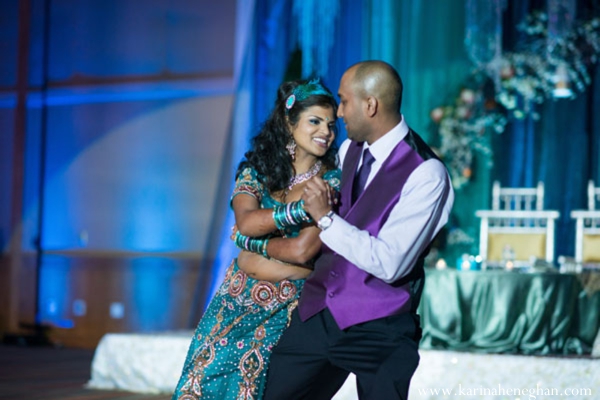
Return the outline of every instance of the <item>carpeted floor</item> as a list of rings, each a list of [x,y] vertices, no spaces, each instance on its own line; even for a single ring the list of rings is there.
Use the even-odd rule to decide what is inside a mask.
[[[129,400],[166,400],[171,398],[167,395],[152,395],[115,391],[92,390],[84,387],[90,378],[92,358],[94,354],[93,350],[44,347],[25,347],[0,344],[0,400],[104,400],[108,399]]]
[[[541,357],[510,355],[492,355],[446,351],[421,351],[421,363],[411,383],[411,398],[429,400],[455,399],[468,397],[482,400],[513,399],[567,399],[600,400],[600,360],[587,357]],[[169,394],[156,395],[108,390],[89,389],[85,386],[90,379],[94,350],[0,345],[0,400],[104,400],[108,399],[129,400],[170,400]],[[350,379],[334,399],[341,400],[357,400],[354,381]],[[519,395],[515,395],[516,390],[520,391]]]

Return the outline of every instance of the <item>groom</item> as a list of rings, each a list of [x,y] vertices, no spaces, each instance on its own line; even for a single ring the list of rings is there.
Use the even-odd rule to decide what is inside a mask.
[[[400,111],[402,96],[402,81],[394,67],[380,61],[366,61],[354,65],[345,72],[340,82],[338,118],[343,118],[349,138],[341,146],[339,155],[342,168],[341,202],[337,214],[332,210],[328,187],[319,177],[309,181],[303,197],[306,209],[322,230],[320,237],[324,245],[312,275],[307,279],[297,309],[293,312],[291,323],[272,353],[265,396],[265,400],[298,399],[331,399],[351,372],[356,375],[359,399],[380,400],[407,399],[411,378],[419,363],[418,345],[421,331],[417,311],[424,283],[424,258],[434,237],[448,220],[454,196],[446,169],[422,139],[408,127]]]

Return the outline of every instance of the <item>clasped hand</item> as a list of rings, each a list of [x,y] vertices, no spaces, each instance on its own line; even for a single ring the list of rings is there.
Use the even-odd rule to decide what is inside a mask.
[[[319,177],[314,177],[306,182],[301,199],[304,200],[304,209],[310,214],[314,221],[318,221],[323,216],[332,209],[333,200],[332,191],[333,190],[324,180]]]

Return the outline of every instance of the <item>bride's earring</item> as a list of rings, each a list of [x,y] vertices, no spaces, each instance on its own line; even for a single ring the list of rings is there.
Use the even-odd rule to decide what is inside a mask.
[[[293,137],[291,137],[290,140],[286,146],[286,148],[293,162],[295,160],[296,144],[296,143]]]

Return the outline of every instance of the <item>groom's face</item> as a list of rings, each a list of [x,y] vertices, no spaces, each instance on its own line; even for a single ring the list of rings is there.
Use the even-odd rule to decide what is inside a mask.
[[[365,124],[363,105],[363,101],[357,90],[358,85],[354,82],[355,69],[349,69],[342,77],[338,91],[340,102],[337,113],[338,118],[342,119],[345,125],[347,133],[349,138],[355,141],[364,141],[366,132],[364,124]]]

